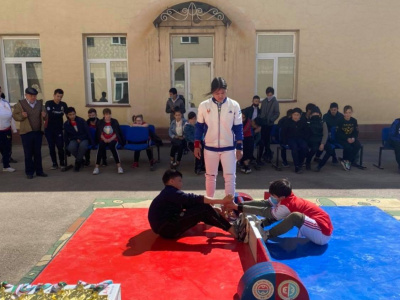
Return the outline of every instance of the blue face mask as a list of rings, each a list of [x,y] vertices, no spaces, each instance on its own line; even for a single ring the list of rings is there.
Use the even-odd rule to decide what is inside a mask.
[[[279,200],[271,196],[269,198],[270,202],[274,205],[277,205],[279,201],[277,201]]]

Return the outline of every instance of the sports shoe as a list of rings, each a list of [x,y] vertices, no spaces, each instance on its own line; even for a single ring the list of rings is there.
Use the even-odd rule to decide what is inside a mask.
[[[11,172],[9,173],[14,172],[17,170],[11,167],[7,167],[9,168],[3,168],[3,172]]]
[[[139,166],[138,162],[133,162],[132,166],[130,167],[134,168],[138,168]]]
[[[282,161],[282,167],[284,168],[288,168],[289,166],[288,162],[286,161]]]
[[[346,169],[349,170],[351,169],[351,164],[347,159],[345,162]]]
[[[295,167],[295,173],[298,174],[302,174],[303,172],[303,171],[302,167]]]
[[[346,161],[342,159],[341,158],[340,163],[345,171],[348,171],[346,164]]]
[[[99,173],[99,168],[97,167],[95,167],[92,174],[94,175],[98,175],[100,172]]]
[[[150,165],[150,171],[154,171],[154,167],[155,163],[154,159],[153,159],[149,161]]]
[[[18,161],[14,159],[11,157],[10,156],[9,162],[12,163],[18,163]]]
[[[253,171],[247,166],[245,166],[241,168],[241,172],[247,174],[251,173]]]
[[[244,243],[248,243],[249,235],[249,223],[244,213],[241,213],[234,223],[234,227],[237,234],[237,240]]]
[[[50,170],[55,170],[59,168],[58,164],[54,164],[54,162],[51,168],[50,166]]]
[[[122,167],[118,167],[118,174],[123,174],[124,172]]]

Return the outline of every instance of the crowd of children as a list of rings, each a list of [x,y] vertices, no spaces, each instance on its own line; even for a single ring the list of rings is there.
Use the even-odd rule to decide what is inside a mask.
[[[324,115],[318,106],[312,103],[308,103],[304,112],[298,107],[288,110],[285,116],[279,119],[279,105],[274,96],[274,89],[269,87],[266,91],[268,97],[261,101],[258,95],[253,97],[251,106],[242,109],[243,149],[243,156],[238,162],[239,170],[246,175],[252,172],[252,167],[258,169],[271,161],[274,154],[270,147],[270,142],[281,144],[282,167],[288,167],[287,150],[291,152],[294,170],[299,175],[304,169],[319,172],[331,157],[333,164],[339,164],[348,172],[352,167],[361,167],[358,163],[361,146],[358,136],[358,122],[353,116],[353,108],[346,104],[342,115],[336,102],[331,103],[328,111]],[[62,100],[64,92],[60,89],[55,89],[54,98],[43,105],[44,131],[48,144],[53,169],[65,167],[64,148],[68,156],[72,154],[75,158],[74,170],[78,171],[84,166],[89,166],[91,149],[97,149],[93,174],[100,174],[100,166],[107,166],[106,149],[111,150],[119,175],[124,172],[121,166],[118,148],[124,145],[125,140],[117,120],[111,117],[111,111],[108,107],[103,110],[103,118],[98,119],[96,109],[90,107],[86,121],[76,115],[75,109],[66,105]],[[175,169],[180,166],[183,154],[189,152],[193,154],[195,150],[195,138],[197,115],[192,111],[188,113],[188,121],[184,117],[184,98],[177,94],[176,89],[171,89],[166,111],[171,117],[171,122],[168,130],[171,143],[170,156],[170,168]],[[396,119],[391,127],[388,145],[394,149],[400,173],[400,119]],[[202,140],[201,155],[193,158],[195,174],[205,173],[204,152],[204,144]],[[7,147],[2,148],[4,170],[15,171],[9,165],[11,151]],[[148,127],[141,114],[132,117],[132,126]],[[147,157],[152,171],[155,164],[152,149],[146,149]],[[140,151],[135,151],[132,168],[139,168]],[[338,145],[343,149],[343,156],[338,159],[335,150]],[[149,140],[160,139],[149,129]],[[27,98],[35,96],[35,90],[26,93]],[[7,118],[12,120],[10,107]],[[5,140],[4,145],[10,145],[10,140]],[[1,132],[8,132],[10,125]],[[313,168],[311,162],[318,162]],[[4,112],[9,107],[4,104]],[[68,120],[62,120],[65,114]],[[2,98],[2,103],[8,103]],[[33,177],[27,173],[28,177]]]

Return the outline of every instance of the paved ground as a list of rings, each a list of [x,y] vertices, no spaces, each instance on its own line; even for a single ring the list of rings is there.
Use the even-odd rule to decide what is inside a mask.
[[[109,166],[101,169],[101,174],[97,176],[91,175],[92,167],[86,168],[78,173],[72,171],[64,172],[48,170],[51,164],[47,148],[43,147],[43,163],[49,178],[25,179],[22,147],[18,145],[13,148],[13,158],[20,162],[12,165],[18,170],[13,174],[0,173],[0,281],[6,280],[11,283],[16,283],[35,266],[56,242],[63,238],[63,234],[74,229],[70,226],[96,201],[101,204],[102,199],[117,199],[127,202],[141,202],[142,207],[148,205],[149,201],[143,201],[154,198],[163,186],[161,180],[162,173],[168,166],[169,146],[164,146],[161,150],[162,161],[154,172],[150,172],[143,153],[139,169],[130,169],[133,153],[128,151],[121,151],[123,166],[126,172],[122,175],[117,174],[115,164],[109,158]],[[379,202],[379,206],[396,216],[400,216],[400,182],[400,175],[395,164],[393,151],[384,152],[383,162],[384,170],[379,170],[371,165],[377,161],[379,145],[375,144],[365,144],[364,159],[365,170],[355,169],[347,173],[338,166],[327,165],[320,173],[309,172],[299,175],[294,173],[291,168],[276,172],[270,165],[246,175],[239,173],[237,177],[237,190],[245,192],[260,200],[270,181],[286,176],[291,180],[296,193],[301,196],[326,205],[331,205],[330,201],[339,205],[374,205]],[[181,168],[184,175],[184,190],[201,193],[204,188],[204,177],[195,175],[193,171],[193,163],[191,155],[185,155]],[[220,175],[217,187],[219,196],[223,191],[223,181]]]

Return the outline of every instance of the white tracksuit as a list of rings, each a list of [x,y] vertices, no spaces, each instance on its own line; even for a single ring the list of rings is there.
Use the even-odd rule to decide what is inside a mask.
[[[206,170],[206,193],[208,197],[214,197],[216,186],[216,180],[218,173],[218,166],[220,160],[222,165],[225,183],[225,195],[230,194],[234,195],[235,191],[236,169],[236,158],[235,141],[243,141],[243,131],[242,118],[240,106],[236,101],[226,97],[223,102],[219,103],[212,98],[204,101],[199,105],[198,112],[195,136],[195,140],[200,141],[204,137],[204,142],[205,146],[204,153],[204,158]]]

